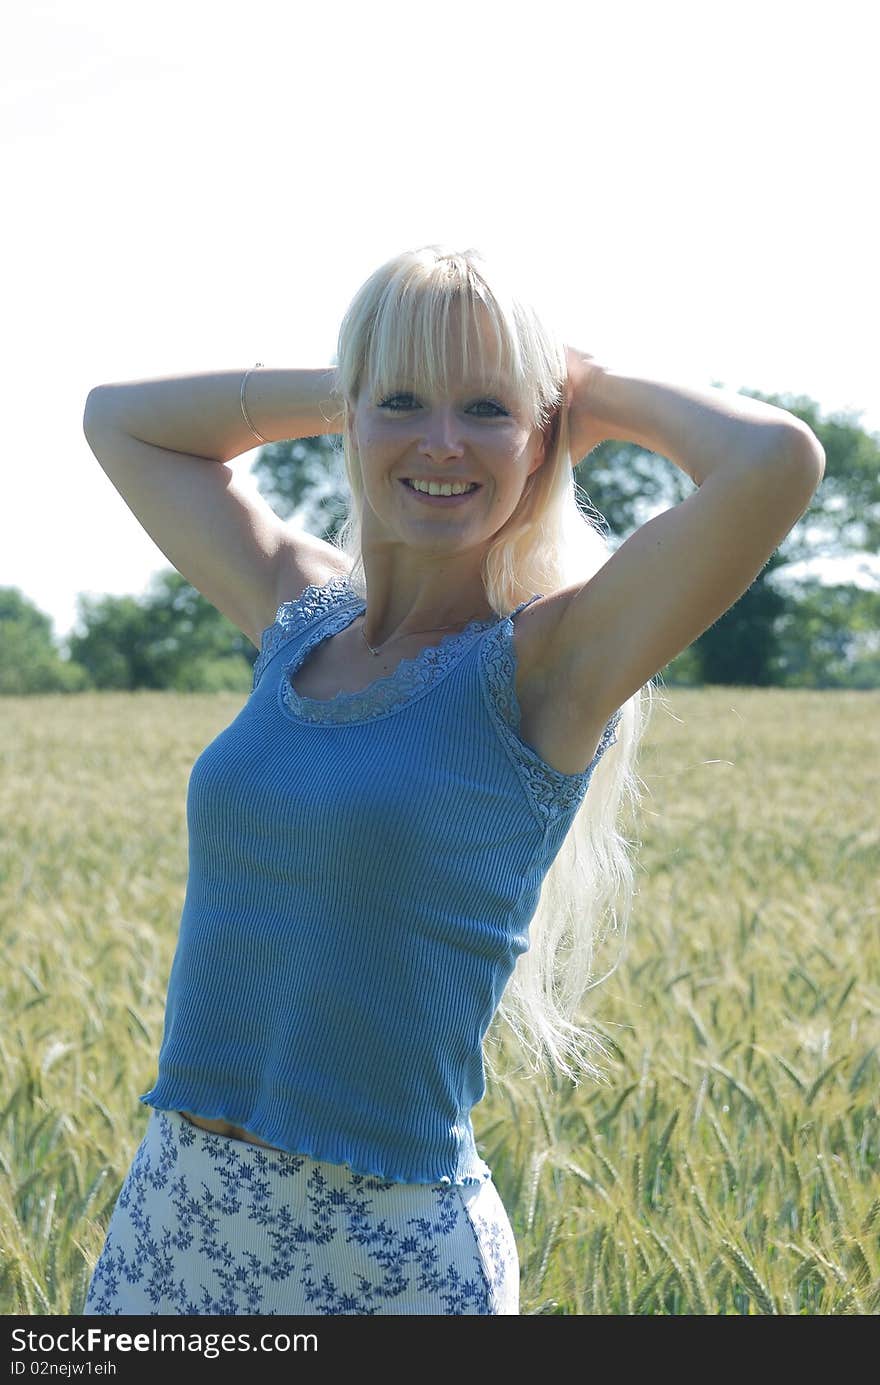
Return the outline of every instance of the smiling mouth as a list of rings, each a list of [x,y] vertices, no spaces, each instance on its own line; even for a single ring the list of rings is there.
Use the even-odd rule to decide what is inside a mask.
[[[479,483],[465,483],[466,489],[454,492],[451,488],[452,484],[458,485],[463,483],[430,483],[433,489],[427,490],[415,485],[412,478],[402,478],[402,484],[415,494],[428,499],[448,499],[461,500],[481,489]]]

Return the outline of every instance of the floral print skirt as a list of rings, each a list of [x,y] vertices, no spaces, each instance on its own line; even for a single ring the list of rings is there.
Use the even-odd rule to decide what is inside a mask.
[[[519,1313],[519,1263],[511,1224],[492,1178],[472,1185],[393,1182],[299,1154],[278,1151],[200,1129],[178,1112],[153,1108],[110,1218],[104,1244],[92,1274],[83,1311],[87,1315],[486,1315]]]

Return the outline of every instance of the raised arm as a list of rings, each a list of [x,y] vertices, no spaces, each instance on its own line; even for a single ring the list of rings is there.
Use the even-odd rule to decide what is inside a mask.
[[[321,584],[334,575],[347,575],[351,563],[332,545],[282,520],[258,493],[229,467],[230,460],[260,445],[241,413],[241,388],[244,369],[100,385],[89,392],[82,424],[88,444],[108,477],[142,527],[180,573],[259,648],[261,632],[272,623],[281,601],[294,599],[308,583]],[[259,369],[246,376],[246,408],[254,426],[266,441],[316,436],[341,431],[341,407],[331,394],[336,372],[328,369]]]
[[[800,434],[808,449],[824,460],[824,453],[814,433],[796,416],[779,407],[728,390],[695,388],[633,375],[607,367],[588,354],[568,346],[568,404],[572,462],[576,464],[601,442],[611,438],[635,443],[668,459],[688,474],[698,487],[718,467],[733,465],[731,458],[744,450],[751,454],[764,453],[772,439],[779,440],[783,432]]]
[[[570,358],[570,370],[577,383],[568,404],[573,435],[589,445],[608,437],[630,440],[669,459],[692,478],[698,489],[679,504],[641,525],[612,555],[590,581],[554,594],[555,610],[548,611],[544,659],[558,689],[564,681],[572,707],[582,715],[587,750],[611,714],[717,620],[745,592],[809,504],[824,474],[825,454],[815,434],[794,415],[766,403],[715,389],[703,390],[612,372],[585,356],[583,365]]]
[[[142,443],[223,463],[260,445],[244,419],[241,408],[241,386],[245,376],[245,408],[255,427],[266,442],[338,433],[342,430],[341,404],[331,395],[336,378],[334,369],[281,369],[261,367],[164,377],[107,384],[94,387],[87,399],[84,420],[86,435],[96,423],[108,422]]]

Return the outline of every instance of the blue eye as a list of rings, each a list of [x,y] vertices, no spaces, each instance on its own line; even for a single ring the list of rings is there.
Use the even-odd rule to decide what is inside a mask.
[[[380,403],[378,407],[387,408],[392,412],[407,411],[412,408],[414,404],[403,404],[402,408],[393,407],[401,400],[415,401],[411,394],[398,394],[389,397]],[[495,400],[489,399],[475,401],[474,407],[488,405],[497,412],[489,416],[507,416],[507,410]]]

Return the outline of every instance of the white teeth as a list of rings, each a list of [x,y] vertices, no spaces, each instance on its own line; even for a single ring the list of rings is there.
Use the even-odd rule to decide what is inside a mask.
[[[476,489],[476,483],[446,483],[442,484],[410,479],[410,485],[415,489],[421,492],[433,495],[458,495]]]

